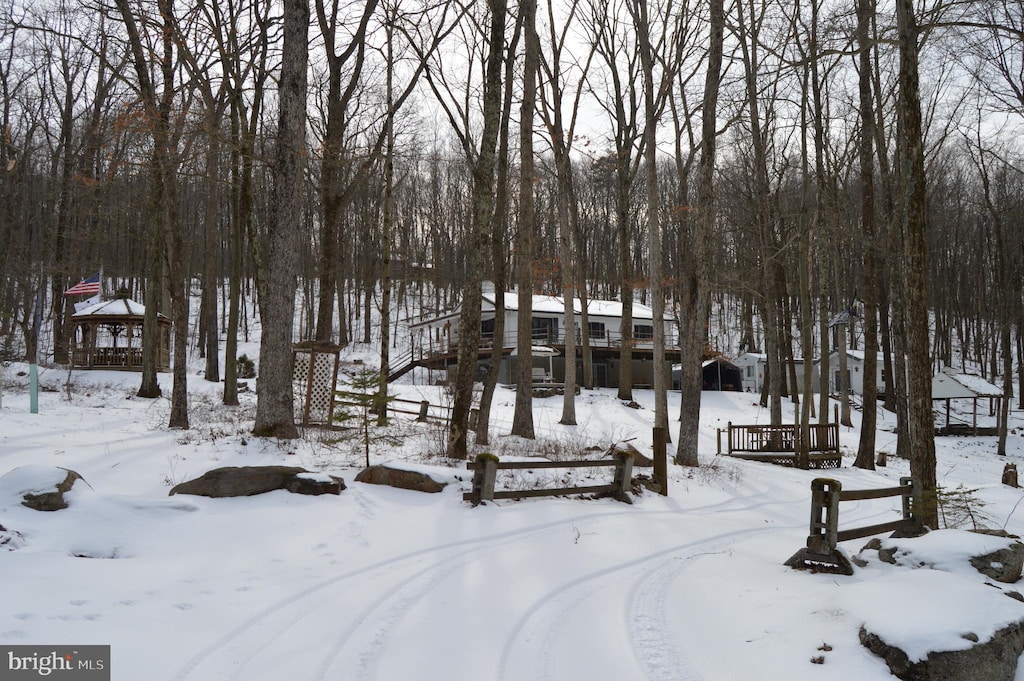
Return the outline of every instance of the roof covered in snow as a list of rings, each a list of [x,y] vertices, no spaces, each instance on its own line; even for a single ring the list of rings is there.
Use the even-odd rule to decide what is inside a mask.
[[[587,304],[588,315],[598,317],[622,318],[623,304],[619,301],[588,299]],[[559,296],[532,295],[532,309],[535,313],[558,314],[564,313],[564,298]],[[632,308],[632,319],[653,319],[653,308],[634,301]],[[518,294],[514,292],[504,292],[504,306],[507,311],[517,311],[519,307]],[[496,305],[495,293],[486,291],[483,296],[483,300],[492,307]],[[573,303],[574,314],[582,314],[582,303],[578,298],[574,298]],[[672,321],[673,317],[667,313],[663,316],[666,321]]]
[[[145,308],[142,304],[127,298],[117,298],[101,302],[85,308],[73,314],[72,319],[81,319],[93,317],[145,317]],[[158,316],[166,319],[166,316],[158,313]]]
[[[932,386],[932,399],[954,399],[984,397],[1002,397],[1003,390],[978,375],[959,373],[949,367],[944,367],[939,373],[933,377]]]

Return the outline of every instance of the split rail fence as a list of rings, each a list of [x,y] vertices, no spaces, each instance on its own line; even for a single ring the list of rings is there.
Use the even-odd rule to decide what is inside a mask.
[[[389,396],[387,410],[392,413],[415,416],[417,421],[446,424],[450,421],[452,408],[448,406],[432,404],[427,400],[416,401]],[[369,394],[340,390],[334,390],[334,401],[335,407],[340,406],[355,407],[359,408],[364,407],[374,396]]]
[[[811,483],[811,507],[810,530],[805,547],[796,552],[785,564],[798,569],[813,569],[852,575],[853,569],[849,561],[838,548],[838,542],[861,538],[892,531],[894,537],[918,536],[926,531],[914,511],[920,504],[920,485],[915,477],[902,477],[898,487],[844,491],[840,482],[834,479],[816,478]],[[868,526],[839,530],[839,503],[845,501],[857,501],[884,498],[902,496],[903,519]]]
[[[497,456],[489,453],[480,453],[474,462],[467,463],[467,468],[474,471],[472,490],[463,495],[464,501],[470,501],[475,506],[484,501],[499,499],[516,499],[534,497],[586,494],[609,495],[620,501],[631,503],[628,493],[631,487],[634,455],[631,451],[616,452],[614,460],[581,461],[567,462],[549,461],[527,462],[501,462]],[[608,484],[588,486],[578,486],[558,488],[543,488],[520,490],[495,490],[497,470],[539,470],[559,468],[591,468],[593,467],[614,467],[613,481]]]

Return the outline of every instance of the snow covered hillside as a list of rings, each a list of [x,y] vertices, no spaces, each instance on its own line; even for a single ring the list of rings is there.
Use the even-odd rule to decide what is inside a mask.
[[[24,364],[5,370],[0,425],[0,475],[29,464],[75,469],[89,485],[76,484],[66,510],[46,514],[23,507],[17,494],[0,483],[0,542],[0,637],[5,644],[111,644],[113,680],[125,681],[430,680],[562,681],[569,680],[864,680],[892,678],[884,662],[859,644],[858,631],[865,622],[919,653],[962,645],[965,631],[986,639],[999,624],[1024,617],[1024,605],[1002,595],[966,562],[977,543],[1003,541],[944,530],[913,541],[914,559],[937,568],[915,570],[882,562],[869,552],[853,577],[791,570],[782,563],[804,544],[808,532],[810,481],[822,473],[716,457],[716,429],[728,423],[764,423],[769,418],[746,393],[704,393],[700,469],[670,468],[670,495],[637,494],[632,503],[568,498],[504,501],[473,508],[461,499],[470,477],[463,464],[440,459],[437,427],[399,418],[391,428],[398,444],[374,444],[371,462],[401,460],[422,466],[451,482],[441,494],[425,494],[353,482],[362,464],[362,446],[338,434],[309,429],[300,441],[276,442],[250,437],[255,397],[245,392],[240,409],[220,406],[218,386],[190,377],[191,430],[167,431],[168,402],[136,399],[137,374],[75,371],[68,391],[64,370],[43,370],[39,414],[30,414]],[[507,438],[514,395],[500,388],[495,400],[493,451],[505,457],[565,453],[624,440],[649,453],[654,398],[637,390],[638,410],[620,404],[611,390],[584,391],[577,404],[578,427],[558,426],[561,397],[536,400],[537,442]],[[1024,533],[1023,491],[999,484],[1004,463],[1024,460],[1023,414],[1016,412],[1007,459],[995,455],[995,438],[940,438],[937,443],[939,484],[971,500],[975,518],[989,526]],[[220,466],[286,464],[342,476],[349,487],[338,496],[305,497],[281,491],[245,498],[168,497],[170,486]],[[910,467],[895,457],[874,473],[850,468],[859,430],[841,428],[845,466],[826,473],[850,489],[892,486]],[[899,518],[899,498],[843,504],[840,526],[869,525]],[[403,397],[443,402],[442,388],[414,383],[413,377],[392,389]],[[878,449],[895,451],[894,421],[881,418]],[[853,556],[867,539],[842,545]],[[670,414],[678,410],[678,394],[670,394]],[[535,478],[502,484],[539,484]]]

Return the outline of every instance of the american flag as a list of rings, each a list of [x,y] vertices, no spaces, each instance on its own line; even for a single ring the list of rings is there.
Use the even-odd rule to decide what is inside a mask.
[[[88,278],[84,279],[64,292],[64,296],[77,295],[93,295],[100,292],[100,272]]]

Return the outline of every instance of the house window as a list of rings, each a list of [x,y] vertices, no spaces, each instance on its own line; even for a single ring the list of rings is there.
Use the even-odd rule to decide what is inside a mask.
[[[637,324],[633,326],[633,334],[635,339],[653,339],[653,326],[650,325]]]
[[[753,378],[754,374],[754,366],[749,364],[746,368],[746,377],[749,378]]]
[[[596,322],[590,321],[588,323],[588,327],[590,338],[595,339],[604,339],[606,336],[606,325],[602,322]]]
[[[558,322],[557,318],[544,318],[532,317],[532,336],[533,340],[545,343],[553,342],[558,340]]]
[[[492,340],[494,338],[495,328],[495,319],[487,319],[481,320],[481,338],[484,342]]]

